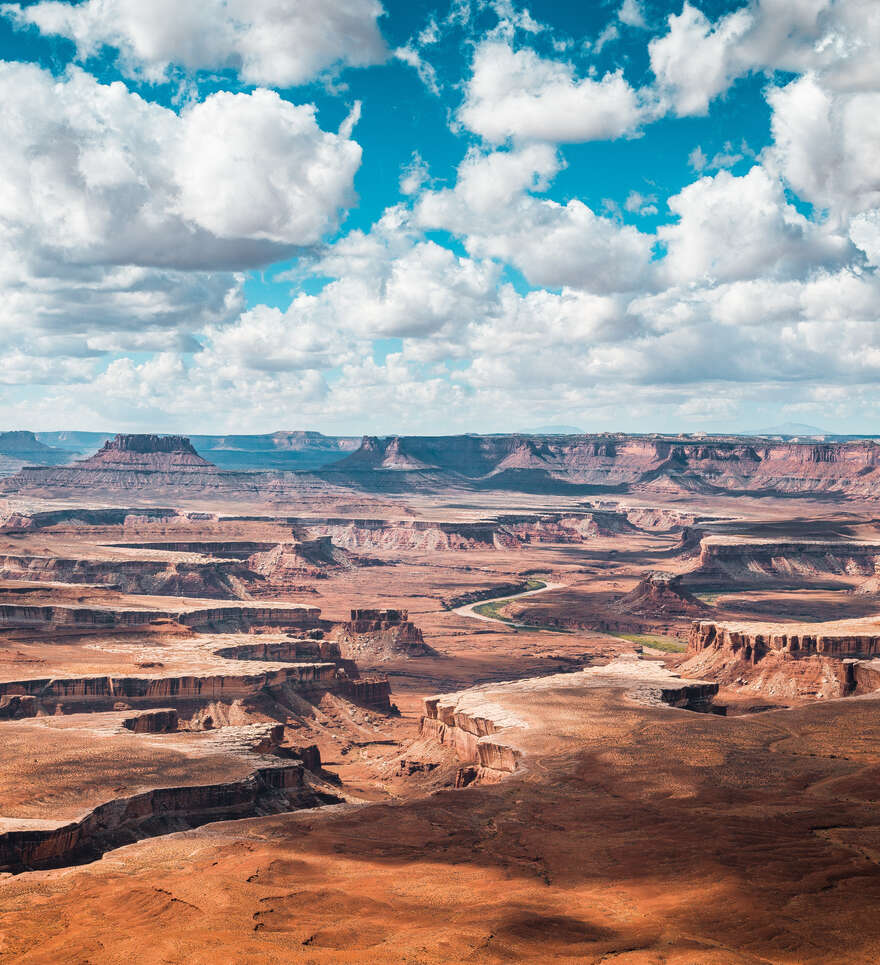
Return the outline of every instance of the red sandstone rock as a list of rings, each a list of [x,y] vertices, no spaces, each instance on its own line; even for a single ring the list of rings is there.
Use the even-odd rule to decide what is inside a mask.
[[[78,468],[84,469],[97,468],[113,468],[181,471],[189,469],[202,470],[214,468],[212,464],[200,456],[187,438],[181,436],[133,435],[117,434],[113,440],[109,441],[94,455],[78,463]]]
[[[178,714],[174,708],[148,711],[127,719],[122,723],[126,728],[136,733],[170,733],[176,731],[178,727]]]
[[[615,605],[615,609],[627,613],[656,617],[698,615],[709,609],[682,586],[680,578],[666,573],[656,572],[649,574],[631,591],[622,597]]]
[[[330,638],[337,643],[344,658],[364,661],[368,663],[384,661],[398,655],[419,656],[432,652],[425,643],[421,630],[410,621],[406,610],[386,610],[358,609],[351,611],[351,620],[336,627],[331,631]]]

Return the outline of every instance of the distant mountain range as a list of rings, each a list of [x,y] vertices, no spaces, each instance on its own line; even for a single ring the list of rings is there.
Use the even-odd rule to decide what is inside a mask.
[[[23,465],[30,463],[38,463],[44,465],[60,465],[66,463],[70,457],[69,453],[61,449],[50,447],[39,440],[33,432],[22,430],[0,431],[0,475],[5,475],[18,470]]]
[[[196,452],[219,469],[245,471],[267,470],[310,471],[337,469],[345,471],[373,462],[375,449],[380,440],[353,436],[333,436],[306,430],[285,430],[262,434],[189,435]],[[380,462],[383,468],[423,470],[436,466],[434,447],[446,450],[449,445],[460,454],[483,451],[496,445],[512,445],[517,455],[508,452],[506,470],[519,473],[528,466],[518,464],[527,450],[532,454],[526,463],[542,461],[543,446],[556,444],[554,439],[565,445],[602,446],[608,439],[657,439],[674,437],[648,434],[630,436],[611,434],[589,436],[576,427],[562,424],[540,426],[526,433],[424,437],[386,437],[381,443],[384,450]],[[115,437],[111,432],[61,431],[33,432],[17,430],[0,432],[0,475],[12,474],[25,465],[60,466],[90,457]],[[799,438],[824,437],[826,441],[843,441],[867,437],[829,434],[816,426],[789,422],[747,433],[729,433],[726,438],[766,437]],[[701,434],[678,439],[722,439],[721,435]],[[424,440],[413,449],[412,439]],[[429,447],[423,443],[428,437],[433,440]]]
[[[361,441],[361,436],[327,436],[315,431],[296,430],[252,435],[237,434],[221,435],[192,435],[188,437],[199,454],[221,469],[252,470],[262,469],[303,470],[317,469],[330,464],[357,449]],[[90,456],[115,437],[113,433],[70,431],[37,432],[33,441],[44,446],[42,450],[32,449],[28,461],[47,463],[43,453],[61,450],[64,454],[63,462]]]
[[[163,435],[121,436],[95,456],[63,467],[47,463],[60,449],[36,448],[32,434],[6,435],[6,446],[31,447],[25,455],[28,466],[0,484],[2,493],[83,492],[97,488],[121,492],[158,485],[168,491],[211,492],[250,497],[270,489],[274,494],[295,494],[304,486],[326,486],[338,492],[363,491],[391,493],[448,490],[497,490],[574,495],[637,493],[639,498],[750,493],[796,496],[815,493],[875,498],[880,486],[880,444],[869,439],[818,441],[809,437],[758,440],[737,436],[596,434],[412,436],[329,437],[321,434],[292,432],[255,436],[192,437],[196,450],[186,438]],[[300,472],[254,472],[279,468]]]

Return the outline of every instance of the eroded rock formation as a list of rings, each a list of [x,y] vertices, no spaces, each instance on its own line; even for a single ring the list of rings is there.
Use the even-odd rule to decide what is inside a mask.
[[[607,490],[665,492],[847,493],[875,499],[880,479],[880,447],[873,441],[834,443],[768,441],[764,438],[721,437],[697,440],[683,437],[609,435],[551,436],[365,437],[359,450],[332,466],[335,474],[349,474],[376,488],[393,488],[393,475],[410,475],[410,486],[470,481],[486,488],[562,491],[571,486],[601,487]]]
[[[258,768],[242,780],[217,784],[161,788],[128,797],[118,798],[93,809],[80,820],[50,828],[30,828],[0,832],[0,872],[18,873],[26,870],[57,867],[94,859],[106,851],[143,838],[198,826],[213,821],[276,813],[328,802],[332,798],[315,792],[305,783],[303,764],[293,762]]]
[[[703,674],[735,688],[782,698],[830,698],[877,689],[870,685],[875,679],[874,665],[880,652],[880,627],[875,623],[855,620],[828,624],[772,624],[701,621],[693,623],[688,642],[688,659],[682,668],[689,673]]]
[[[862,621],[844,622],[824,626],[820,624],[798,624],[720,623],[712,621],[700,621],[693,624],[688,641],[689,652],[694,654],[711,649],[728,653],[748,662],[755,664],[772,652],[785,653],[795,656],[808,656],[814,654],[842,659],[880,656],[880,626],[866,626]]]
[[[827,576],[873,576],[880,568],[880,543],[860,540],[824,540],[756,539],[739,537],[709,536],[701,539],[699,566],[687,576],[687,582],[696,585],[727,587],[731,585],[764,585],[768,579],[780,582],[804,582]]]
[[[35,605],[2,603],[0,607],[0,627],[50,627],[58,629],[93,628],[142,628],[159,621],[174,622],[186,627],[208,629],[213,627],[244,628],[258,626],[298,628],[315,626],[320,616],[319,608],[305,606],[233,605],[162,611],[146,609],[121,609],[102,607]]]
[[[172,708],[146,711],[123,721],[123,727],[136,733],[172,733],[177,730],[179,721],[177,710]]]
[[[225,599],[240,598],[253,580],[254,573],[246,565],[235,560],[190,561],[177,559],[170,561],[151,559],[76,559],[45,556],[3,555],[0,559],[0,578],[11,580],[103,585],[128,593]]]
[[[679,576],[661,572],[654,572],[648,574],[633,590],[623,596],[615,605],[615,609],[625,613],[653,617],[698,615],[709,610],[704,604],[683,587]]]
[[[330,638],[338,644],[343,657],[368,663],[379,662],[399,656],[420,656],[430,652],[420,629],[410,621],[408,611],[402,610],[353,609],[350,620],[334,627],[330,632]]]
[[[507,739],[500,736],[507,729],[524,726],[524,723],[499,706],[466,693],[432,697],[425,700],[425,712],[420,725],[420,735],[451,747],[460,762],[472,766],[460,774],[456,782],[457,786],[477,782],[492,783],[517,770],[523,752]]]
[[[94,455],[78,463],[77,469],[111,469],[115,468],[160,471],[202,471],[213,468],[212,464],[198,455],[188,438],[181,436],[163,436],[144,434],[117,434],[114,439],[109,441]]]

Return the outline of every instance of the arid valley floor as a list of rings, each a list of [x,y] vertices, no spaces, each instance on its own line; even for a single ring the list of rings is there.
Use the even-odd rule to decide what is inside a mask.
[[[880,962],[880,511],[880,447],[871,442],[664,439],[643,437],[473,437],[347,441],[332,462],[298,471],[219,470],[180,437],[119,436],[90,458],[69,464],[11,455],[0,485],[0,961],[17,963],[586,962],[626,965],[788,965]]]

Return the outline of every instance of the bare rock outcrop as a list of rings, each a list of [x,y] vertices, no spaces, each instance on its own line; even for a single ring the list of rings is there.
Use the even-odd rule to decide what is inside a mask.
[[[31,695],[21,694],[2,694],[0,698],[0,720],[13,720],[36,716],[39,709],[36,697]]]
[[[826,699],[871,690],[870,681],[874,679],[872,667],[880,654],[880,625],[856,620],[827,624],[772,624],[699,621],[694,623],[689,634],[687,662],[681,667],[685,672],[706,675],[726,685],[774,697],[791,698]]]
[[[94,859],[109,850],[143,838],[199,826],[209,822],[283,812],[329,802],[330,796],[314,792],[305,781],[303,763],[288,762],[258,768],[241,780],[215,784],[161,788],[109,801],[94,808],[79,820],[53,827],[27,827],[0,832],[0,872],[15,873],[36,869],[58,867]]]
[[[765,585],[768,579],[780,584],[793,579],[799,583],[831,576],[858,576],[873,577],[880,569],[880,543],[860,540],[822,540],[760,539],[709,535],[701,540],[699,566],[686,577],[687,584],[704,586]]]
[[[123,721],[123,727],[136,733],[172,733],[176,731],[179,723],[177,710],[172,708],[146,711]]]
[[[40,710],[48,714],[76,709],[93,710],[108,710],[119,702],[138,707],[165,708],[171,700],[177,704],[187,704],[223,701],[229,703],[277,687],[293,687],[306,693],[334,689],[337,681],[337,667],[333,662],[291,664],[275,668],[258,669],[252,674],[233,673],[211,673],[156,677],[116,676],[109,675],[78,677],[33,678],[0,682],[0,697],[19,695],[35,697]]]
[[[271,584],[283,586],[302,578],[322,578],[332,571],[342,569],[351,569],[357,566],[374,564],[378,561],[360,557],[334,544],[330,536],[320,536],[312,539],[284,542],[259,550],[248,558],[248,566],[254,572],[266,578]]]
[[[615,609],[625,613],[653,617],[678,616],[697,616],[709,609],[682,585],[680,577],[668,573],[654,572],[646,575],[633,590],[623,596],[615,605]]]
[[[245,588],[254,581],[253,573],[245,564],[235,560],[212,560],[208,561],[139,559],[79,559],[43,556],[3,555],[0,559],[0,579],[110,586],[126,593],[225,599],[242,598]]]
[[[2,603],[0,607],[0,627],[43,627],[57,629],[136,629],[160,622],[169,622],[196,629],[210,630],[215,627],[248,629],[252,627],[311,628],[317,625],[320,614],[319,608],[305,606],[235,605],[231,604],[166,611],[145,609],[127,610],[104,607],[64,606]]]
[[[785,653],[795,656],[821,655],[838,659],[874,657],[880,656],[880,625],[867,625],[862,621],[843,621],[833,624],[793,624],[723,623],[711,621],[698,621],[693,624],[688,639],[688,653],[695,654],[708,650],[726,652],[754,665],[771,653]]]
[[[114,439],[109,441],[94,455],[76,464],[79,469],[104,469],[113,468],[167,471],[200,471],[216,468],[198,454],[188,438],[181,436],[164,436],[145,434],[117,434]]]
[[[495,782],[517,771],[523,766],[526,756],[545,746],[539,734],[555,724],[539,710],[546,695],[555,691],[579,691],[599,690],[625,692],[626,697],[644,704],[706,713],[713,711],[713,700],[718,691],[718,684],[712,681],[681,678],[660,663],[627,654],[608,664],[573,673],[526,679],[506,683],[481,685],[459,692],[426,698],[419,736],[449,747],[464,766],[459,772],[456,787],[478,782]]]
[[[425,699],[425,712],[420,724],[420,736],[451,747],[459,761],[470,767],[462,771],[456,781],[457,786],[478,782],[492,783],[517,770],[523,752],[502,735],[504,731],[523,726],[523,722],[517,719],[502,707],[484,699],[479,694],[464,692],[459,694],[437,696]]]
[[[476,485],[480,488],[517,489],[524,491],[563,492],[573,488],[622,492],[773,493],[777,494],[830,493],[876,498],[880,476],[880,445],[871,440],[839,442],[805,442],[722,436],[700,439],[678,436],[641,436],[620,434],[536,436],[514,434],[501,436],[391,437],[365,437],[359,449],[332,466],[333,473],[359,479],[362,485],[390,491],[400,486],[394,476],[407,476],[409,486]]]
[[[352,609],[350,620],[332,628],[327,636],[337,643],[343,658],[362,661],[368,664],[385,661],[400,656],[416,657],[430,653],[430,649],[424,640],[421,630],[409,620],[408,610],[396,610]]]

